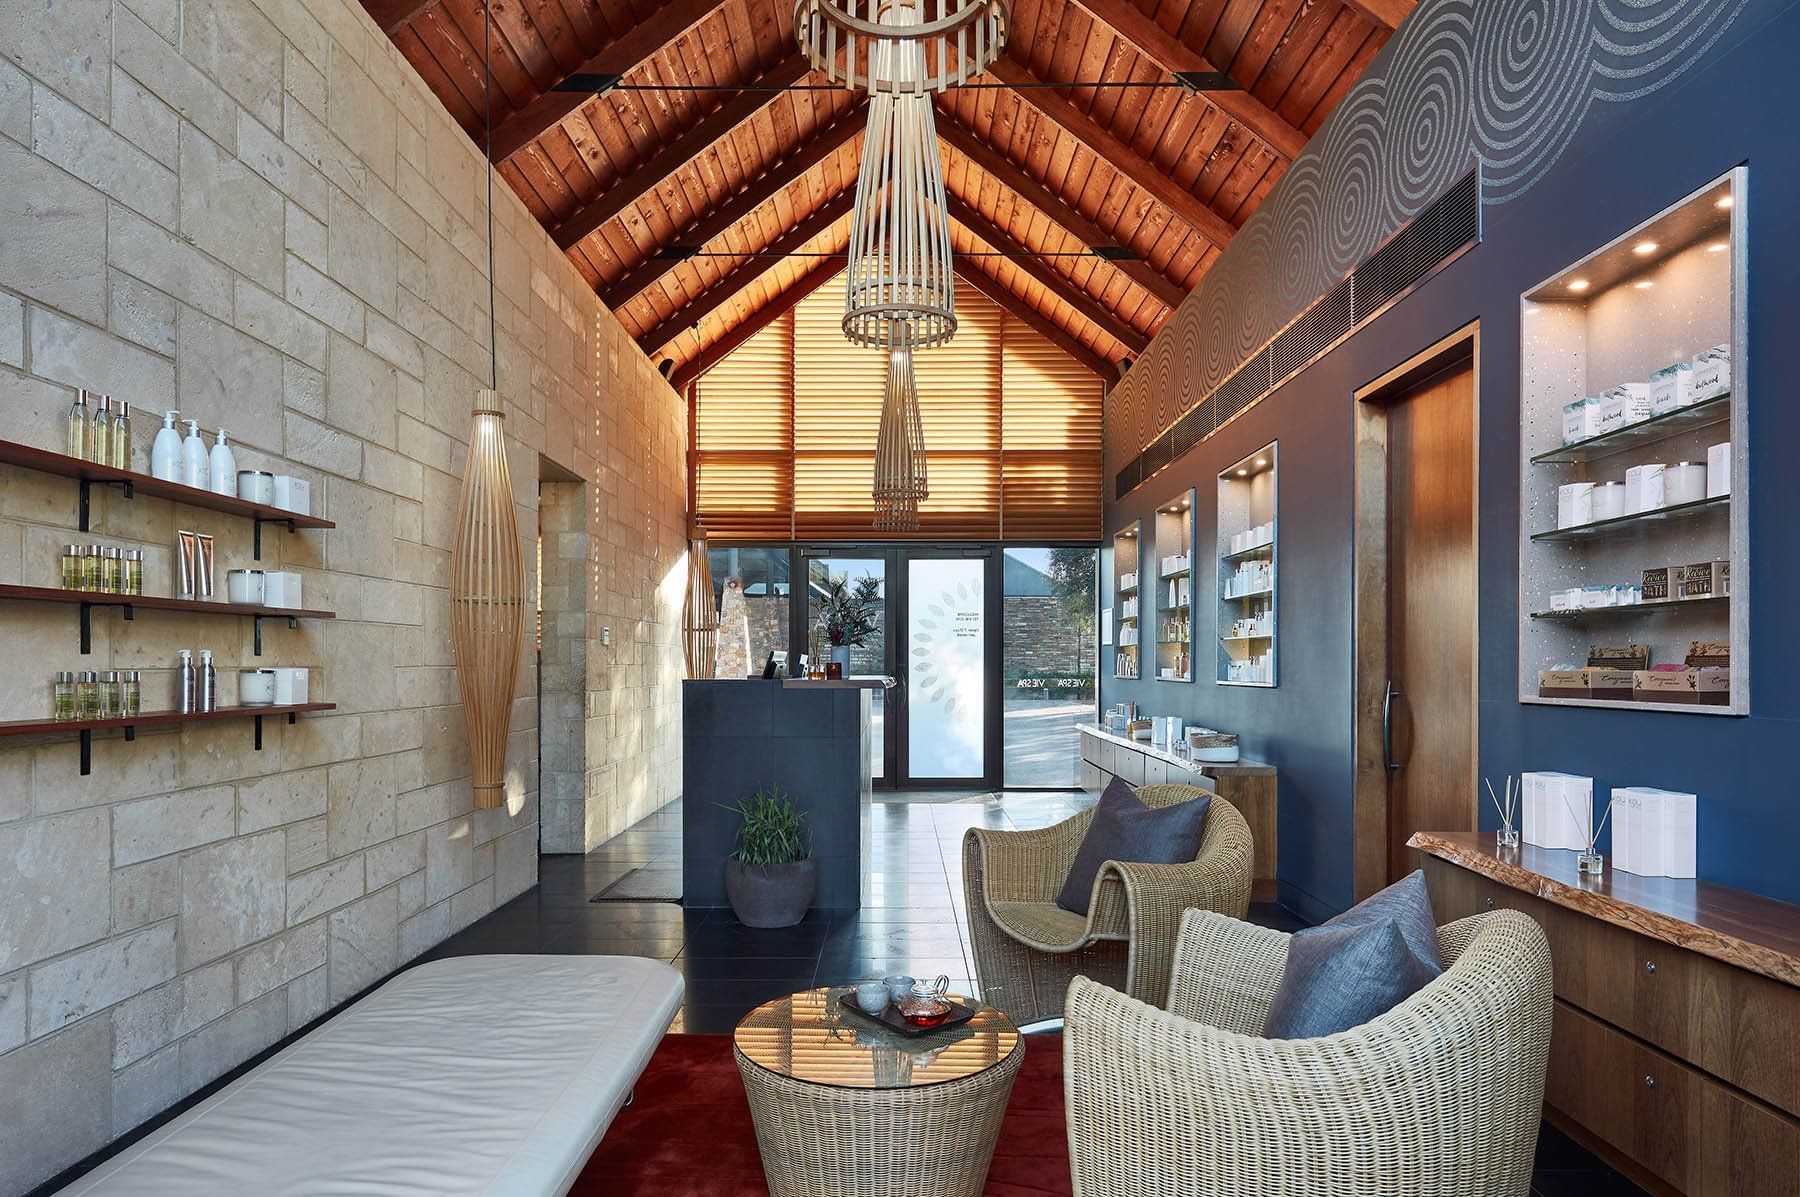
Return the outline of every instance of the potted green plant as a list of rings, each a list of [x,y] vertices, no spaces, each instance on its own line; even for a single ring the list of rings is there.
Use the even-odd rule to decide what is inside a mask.
[[[811,906],[817,885],[817,862],[811,855],[804,823],[805,813],[796,809],[790,798],[774,787],[756,792],[737,806],[721,805],[741,816],[735,850],[726,863],[726,891],[731,907],[740,922],[750,927],[771,928],[791,926],[801,921]]]
[[[828,575],[823,581],[820,596],[818,624],[830,646],[830,657],[842,676],[849,676],[851,648],[865,646],[876,630],[882,606],[881,580],[872,576],[859,577],[852,584],[845,575]]]

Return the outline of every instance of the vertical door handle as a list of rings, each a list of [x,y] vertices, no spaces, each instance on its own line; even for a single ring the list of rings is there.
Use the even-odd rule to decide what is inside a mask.
[[[1392,750],[1392,713],[1393,699],[1401,694],[1390,679],[1386,682],[1382,710],[1382,744],[1383,762],[1386,770],[1391,773],[1400,770],[1402,765],[1393,759]]]

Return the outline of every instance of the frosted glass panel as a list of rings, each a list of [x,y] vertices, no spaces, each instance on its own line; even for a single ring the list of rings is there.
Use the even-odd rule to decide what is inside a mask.
[[[985,696],[984,561],[980,559],[912,559],[908,561],[908,696],[907,749],[910,775],[915,777],[978,780],[986,776],[984,750]]]

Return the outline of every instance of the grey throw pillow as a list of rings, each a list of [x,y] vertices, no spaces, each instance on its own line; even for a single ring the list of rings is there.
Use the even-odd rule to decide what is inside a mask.
[[[1318,927],[1297,932],[1290,940],[1286,968],[1264,1024],[1263,1037],[1286,1039],[1309,1038],[1332,1034],[1363,1024],[1406,999],[1442,972],[1435,921],[1422,870],[1418,870]]]
[[[1199,852],[1211,795],[1155,809],[1143,804],[1128,783],[1116,776],[1102,794],[1056,903],[1059,907],[1083,915],[1088,914],[1095,879],[1106,862],[1181,863],[1193,861]]]

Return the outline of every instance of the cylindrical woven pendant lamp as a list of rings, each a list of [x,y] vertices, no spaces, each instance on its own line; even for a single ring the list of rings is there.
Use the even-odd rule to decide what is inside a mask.
[[[857,184],[846,268],[846,303],[842,326],[846,337],[854,343],[886,349],[895,347],[922,348],[949,342],[958,327],[954,307],[954,278],[946,194],[931,100],[923,96],[876,95],[871,101]]]
[[[522,640],[525,603],[523,567],[510,476],[505,454],[504,417],[496,391],[480,390],[473,414],[451,561],[451,632],[469,742],[475,806],[480,810],[503,805],[505,756]]]
[[[684,607],[684,646],[689,678],[698,679],[714,677],[720,619],[714,598],[707,543],[704,528],[696,524],[694,537],[689,540],[688,582]]]
[[[812,66],[833,82],[874,94],[891,93],[921,94],[961,84],[988,69],[1004,49],[1010,26],[1010,0],[795,0],[794,19],[799,44]],[[904,71],[894,50],[904,42],[909,48]]]
[[[926,457],[910,347],[901,346],[890,350],[885,391],[875,456],[873,493],[876,529],[887,531],[913,531],[919,527],[919,506],[928,496]]]

